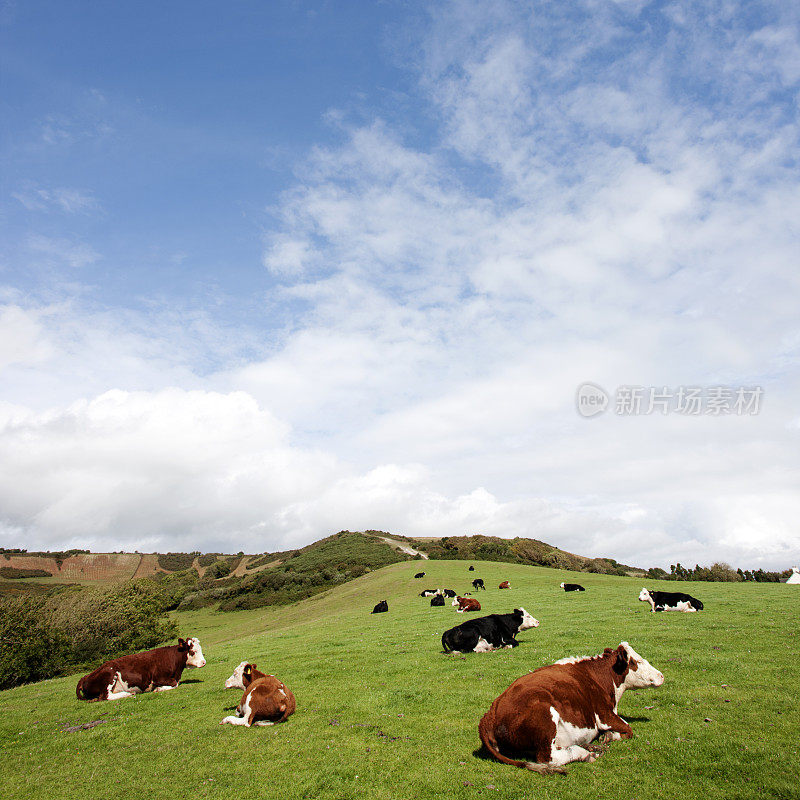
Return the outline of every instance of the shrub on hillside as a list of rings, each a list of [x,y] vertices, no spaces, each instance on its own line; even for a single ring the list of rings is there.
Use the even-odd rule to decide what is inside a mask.
[[[166,603],[163,595],[150,581],[137,581],[109,590],[88,589],[62,596],[52,615],[53,622],[70,638],[72,661],[77,664],[105,660],[120,654],[150,648],[176,635],[176,624],[165,617]]]
[[[19,598],[0,598],[0,690],[40,680],[60,674],[69,661],[70,647],[68,637],[53,625],[44,609],[42,598],[38,595]]]
[[[187,569],[191,567],[197,554],[195,553],[167,553],[158,555],[158,564],[162,569],[173,572]]]
[[[23,579],[41,577],[50,577],[51,573],[46,570],[40,569],[30,569],[5,566],[0,567],[0,577],[8,579]]]

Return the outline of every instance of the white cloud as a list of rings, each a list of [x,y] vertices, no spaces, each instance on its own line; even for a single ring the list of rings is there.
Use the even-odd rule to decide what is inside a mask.
[[[384,120],[351,125],[333,113],[341,144],[318,146],[298,169],[297,183],[272,211],[281,223],[269,232],[264,263],[277,282],[268,299],[269,318],[289,321],[263,343],[251,331],[222,329],[206,317],[159,314],[13,311],[18,340],[8,357],[5,426],[0,433],[7,528],[43,542],[192,549],[281,549],[344,528],[382,528],[412,535],[492,534],[534,536],[569,550],[644,565],[726,559],[744,566],[784,566],[800,557],[796,527],[798,478],[798,251],[797,131],[790,118],[795,39],[782,20],[755,32],[727,12],[678,3],[665,10],[634,1],[620,10],[596,3],[522,14],[507,3],[464,3],[438,10],[421,45],[420,83],[432,110],[433,142],[412,146]],[[576,386],[587,379],[604,386],[761,385],[766,398],[758,417],[690,418],[671,416],[579,418],[573,406]],[[98,255],[46,240],[38,251],[77,265]],[[637,23],[635,15],[657,14],[669,33]],[[727,38],[703,22],[725,18]],[[248,547],[225,544],[228,536],[250,538]]]

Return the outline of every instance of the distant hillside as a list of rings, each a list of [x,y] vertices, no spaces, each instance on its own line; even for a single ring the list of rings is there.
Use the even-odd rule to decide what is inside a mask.
[[[535,539],[516,538],[510,540],[480,535],[434,539],[413,539],[375,530],[361,532],[342,531],[296,550],[260,554],[184,553],[140,554],[118,553],[96,554],[77,550],[55,553],[30,553],[23,551],[0,551],[0,594],[16,594],[73,584],[110,584],[143,579],[154,581],[167,598],[167,607],[183,610],[214,606],[226,611],[290,603],[313,595],[392,563],[413,559],[497,561],[621,576],[644,575],[644,571],[621,564],[610,558],[591,559],[565,551]]]
[[[574,571],[625,576],[646,576],[645,570],[618,563],[612,558],[589,558],[568,552],[538,540],[518,537],[510,539],[480,535],[445,537],[439,539],[405,539],[426,552],[431,560],[488,560],[556,568]]]

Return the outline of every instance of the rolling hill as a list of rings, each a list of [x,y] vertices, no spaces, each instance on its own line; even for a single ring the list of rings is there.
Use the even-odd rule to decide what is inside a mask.
[[[800,675],[795,592],[782,584],[682,584],[706,603],[706,611],[695,614],[652,614],[636,599],[641,585],[621,576],[574,573],[505,562],[433,561],[389,564],[295,604],[223,614],[207,609],[173,613],[182,635],[199,635],[208,664],[204,669],[186,673],[178,689],[111,703],[81,703],[74,696],[77,674],[2,692],[0,783],[10,797],[127,799],[133,796],[196,798],[407,798],[638,798],[647,800],[797,797],[795,766],[799,759],[795,690]],[[564,656],[596,653],[626,639],[667,676],[664,687],[626,693],[619,710],[634,728],[634,740],[612,743],[597,763],[572,765],[566,777],[545,778],[486,759],[478,749],[477,723],[493,699],[520,674]],[[449,606],[436,609],[417,594],[426,586],[447,586],[463,593],[473,576],[483,577],[489,590],[479,596],[486,613],[523,606],[541,621],[541,627],[522,633],[516,650],[456,657],[441,654],[440,633],[464,619]],[[298,711],[285,725],[250,730],[217,724],[238,702],[240,692],[221,688],[234,666],[245,658],[280,677],[297,694]],[[585,593],[563,594],[557,584],[575,578],[588,588]],[[373,604],[387,598],[389,614],[370,615]],[[511,581],[511,591],[495,589],[502,578]],[[422,582],[411,577],[420,568],[428,573]],[[671,584],[647,583],[654,588],[669,588]]]

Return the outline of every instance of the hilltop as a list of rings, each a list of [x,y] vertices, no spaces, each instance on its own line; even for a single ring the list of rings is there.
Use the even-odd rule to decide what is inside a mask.
[[[358,532],[342,531],[296,550],[250,554],[198,553],[94,553],[78,550],[55,552],[0,551],[0,596],[62,590],[73,585],[115,585],[129,581],[156,581],[167,595],[166,608],[183,610],[214,606],[225,612],[295,602],[351,580],[386,565],[411,559],[428,560],[477,559],[567,569],[575,571],[626,576],[646,574],[609,558],[588,559],[534,539],[516,538],[509,540],[479,535],[433,539],[415,539],[375,530]]]

